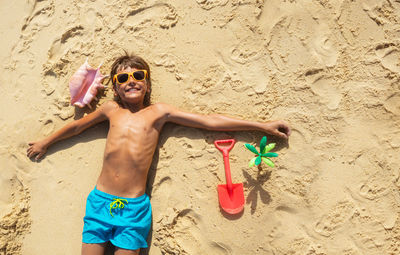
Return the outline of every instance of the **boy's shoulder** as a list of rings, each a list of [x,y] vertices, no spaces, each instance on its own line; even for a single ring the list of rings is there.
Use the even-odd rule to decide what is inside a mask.
[[[150,107],[156,111],[163,114],[167,114],[174,108],[170,105],[165,103],[157,102],[159,103],[155,103],[149,106]]]
[[[108,101],[104,103],[99,107],[99,111],[100,111],[106,114],[112,111],[120,108],[120,107],[117,102],[113,101]]]
[[[120,107],[116,101],[107,101],[100,106],[104,109],[116,109]]]

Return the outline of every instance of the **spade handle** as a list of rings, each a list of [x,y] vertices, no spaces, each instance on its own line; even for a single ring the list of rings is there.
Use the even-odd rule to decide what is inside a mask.
[[[216,140],[214,143],[217,148],[221,151],[223,155],[225,171],[226,181],[227,186],[229,194],[233,193],[232,192],[232,183],[230,166],[229,159],[229,152],[233,147],[235,143],[235,139],[227,139],[225,140]],[[230,145],[226,146],[220,146],[220,144],[229,144],[230,142]]]

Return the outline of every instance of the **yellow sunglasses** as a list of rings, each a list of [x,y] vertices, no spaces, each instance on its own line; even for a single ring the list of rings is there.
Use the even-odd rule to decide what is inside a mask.
[[[147,70],[138,70],[131,72],[127,72],[123,73],[115,74],[113,78],[113,83],[117,82],[118,84],[122,84],[127,82],[129,80],[129,76],[130,76],[136,81],[142,81],[146,79],[147,77]]]

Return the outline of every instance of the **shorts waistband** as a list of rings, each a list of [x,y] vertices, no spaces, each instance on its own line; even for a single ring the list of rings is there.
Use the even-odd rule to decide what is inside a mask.
[[[140,196],[135,198],[131,198],[121,197],[109,194],[99,190],[98,190],[96,186],[93,191],[94,193],[95,194],[106,199],[112,200],[119,199],[126,199],[128,202],[133,203],[140,203],[147,199],[148,197],[148,195],[146,193]]]

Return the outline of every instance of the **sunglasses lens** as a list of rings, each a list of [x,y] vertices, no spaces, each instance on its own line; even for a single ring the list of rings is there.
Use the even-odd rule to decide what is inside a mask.
[[[129,75],[126,73],[121,74],[117,75],[117,79],[118,83],[126,83],[124,82],[128,81]]]
[[[133,77],[137,80],[140,81],[145,79],[145,75],[144,71],[137,71],[133,73]]]

